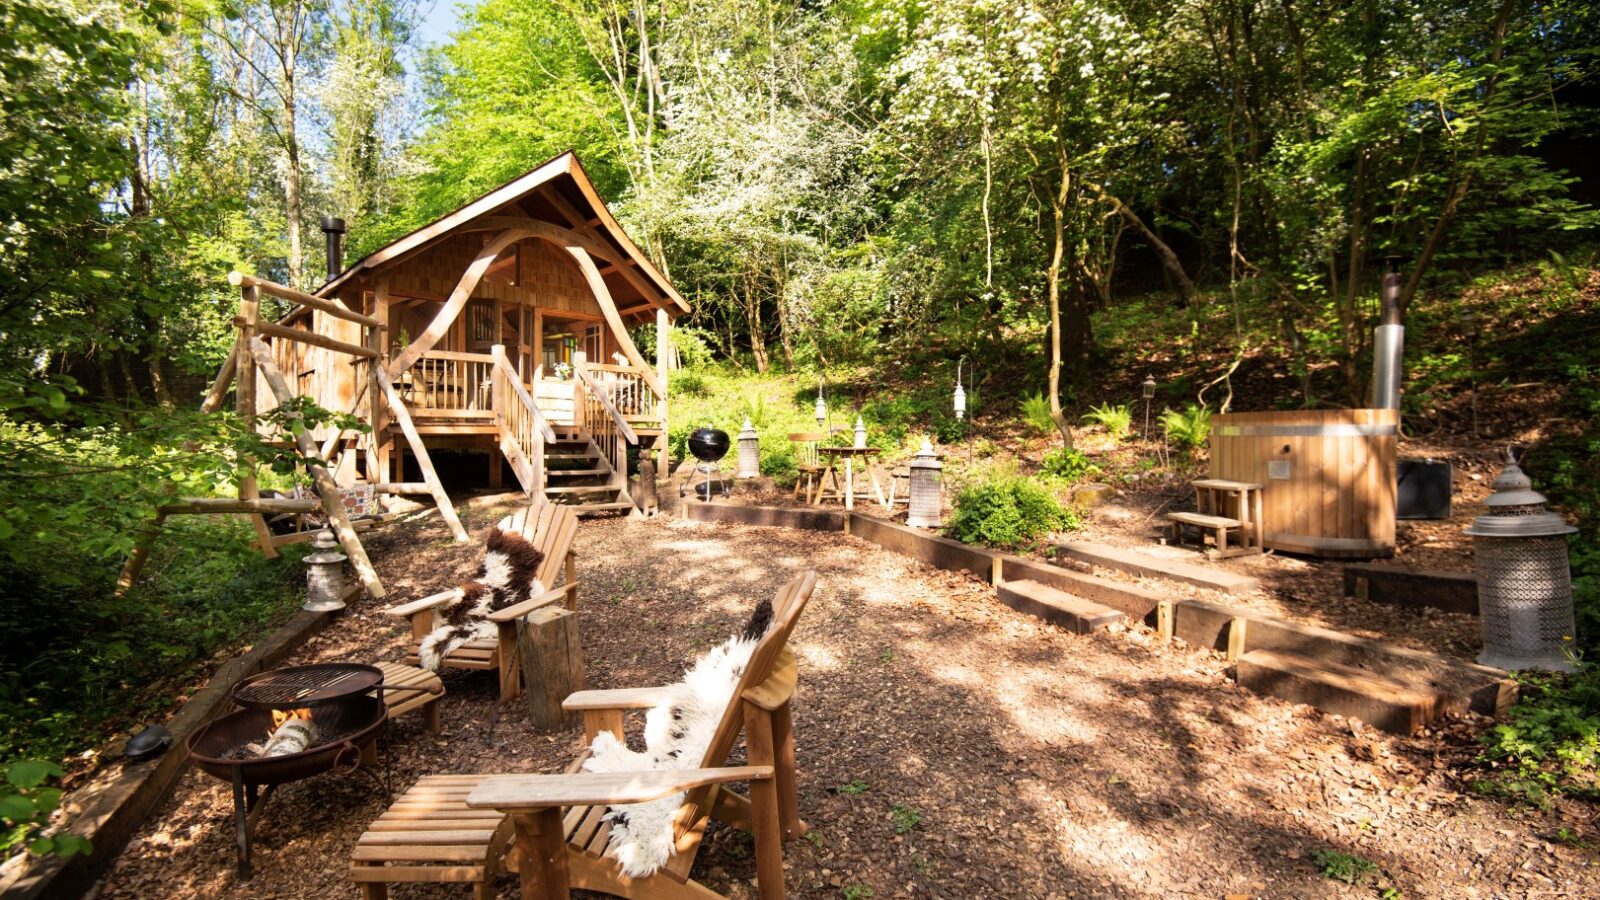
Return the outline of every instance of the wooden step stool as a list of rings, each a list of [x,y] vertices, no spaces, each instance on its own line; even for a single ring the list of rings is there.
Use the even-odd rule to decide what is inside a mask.
[[[390,720],[418,708],[423,710],[424,726],[430,733],[438,734],[440,730],[440,716],[439,701],[445,692],[439,675],[418,667],[391,662],[380,662],[375,664],[383,673],[384,684],[438,689],[436,694],[417,691],[386,691],[382,694]]]
[[[1171,512],[1166,515],[1169,522],[1173,546],[1183,546],[1184,525],[1195,526],[1202,533],[1198,544],[1204,551],[1205,543],[1205,532],[1210,531],[1214,535],[1215,549],[1206,552],[1208,556],[1215,559],[1261,552],[1259,547],[1250,546],[1250,538],[1247,524],[1238,519],[1190,512]],[[1230,548],[1228,538],[1230,533],[1237,535],[1234,547]]]
[[[467,808],[466,797],[483,777],[471,775],[432,775],[423,777],[398,798],[359,839],[352,857],[351,877],[361,888],[363,900],[385,900],[390,883],[415,882],[472,884],[475,900],[492,900],[495,896],[494,880],[505,870],[505,855],[514,836],[511,817],[496,811]]]

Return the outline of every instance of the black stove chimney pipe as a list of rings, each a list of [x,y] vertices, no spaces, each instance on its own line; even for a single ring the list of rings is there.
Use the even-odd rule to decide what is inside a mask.
[[[325,233],[327,257],[326,264],[328,282],[332,280],[343,271],[342,254],[342,239],[347,230],[343,218],[324,216],[321,220],[321,230]]]
[[[1380,323],[1374,331],[1374,368],[1372,384],[1373,407],[1383,409],[1399,409],[1403,373],[1404,311],[1401,307],[1402,277],[1399,263],[1404,259],[1396,253],[1383,256],[1383,271],[1380,292]]]

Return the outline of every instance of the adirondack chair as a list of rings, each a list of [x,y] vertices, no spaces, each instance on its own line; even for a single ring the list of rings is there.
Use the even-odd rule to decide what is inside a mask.
[[[781,842],[801,837],[808,829],[798,816],[790,703],[797,681],[797,666],[787,641],[815,586],[816,573],[806,572],[787,583],[774,601],[775,624],[756,648],[698,769],[628,773],[589,773],[581,771],[587,752],[559,775],[452,775],[423,777],[358,841],[352,873],[366,900],[384,900],[388,881],[448,881],[472,883],[479,898],[493,897],[493,878],[509,860],[519,871],[522,898],[568,898],[572,887],[639,900],[721,900],[721,896],[688,877],[710,817],[754,832],[758,891],[762,900],[782,900],[784,893]],[[676,851],[664,867],[646,879],[623,877],[617,864],[604,856],[611,825],[603,819],[609,805],[644,802],[687,791],[676,818]],[[606,729],[622,737],[623,710],[651,708],[660,698],[660,688],[578,691],[563,706],[583,714],[587,739]],[[749,765],[724,766],[743,730]],[[750,797],[733,792],[727,784],[748,780]]]
[[[521,668],[516,649],[516,622],[520,617],[564,597],[566,606],[575,611],[577,602],[576,555],[573,544],[577,531],[577,516],[572,507],[537,500],[527,507],[502,520],[498,526],[502,531],[519,533],[544,552],[544,557],[535,577],[550,589],[524,602],[490,614],[488,618],[498,626],[497,639],[468,642],[444,657],[443,666],[475,670],[497,670],[499,675],[501,701],[509,701],[519,695],[522,689]],[[415,644],[405,661],[408,665],[418,666],[420,642],[435,628],[437,608],[460,595],[458,587],[444,592],[386,609],[385,615],[410,620]],[[554,586],[565,565],[565,583]]]

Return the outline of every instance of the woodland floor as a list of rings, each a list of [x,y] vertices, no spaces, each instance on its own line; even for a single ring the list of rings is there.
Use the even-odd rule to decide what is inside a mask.
[[[1145,629],[1073,636],[1001,606],[985,584],[929,568],[847,536],[661,518],[586,520],[579,535],[582,638],[592,688],[663,683],[742,622],[751,606],[804,566],[819,569],[822,582],[795,635],[803,676],[796,706],[801,812],[815,836],[785,847],[788,892],[795,897],[883,897],[1377,897],[1378,881],[1349,887],[1324,877],[1313,857],[1330,847],[1371,860],[1405,897],[1600,896],[1596,856],[1553,840],[1582,810],[1523,811],[1474,797],[1461,786],[1479,722],[1456,722],[1430,736],[1405,740],[1235,688],[1216,654],[1162,646]],[[100,898],[311,898],[356,896],[346,872],[354,840],[385,806],[366,780],[328,775],[280,789],[260,822],[252,882],[234,880],[231,805],[227,784],[191,768],[98,886]],[[493,675],[459,671],[447,675],[443,735],[429,736],[414,713],[390,724],[384,748],[397,792],[422,774],[558,770],[581,748],[580,732],[535,736],[519,703],[496,716]],[[396,601],[447,587],[469,576],[481,551],[453,543],[435,516],[382,531],[368,546]],[[310,642],[292,661],[397,659],[406,638],[372,601],[362,601]],[[714,826],[695,868],[697,878],[731,897],[754,897],[753,862],[745,835]],[[399,886],[395,898],[465,897],[462,886]],[[480,503],[462,509],[468,528],[480,532],[505,510]],[[518,894],[508,878],[500,896]]]

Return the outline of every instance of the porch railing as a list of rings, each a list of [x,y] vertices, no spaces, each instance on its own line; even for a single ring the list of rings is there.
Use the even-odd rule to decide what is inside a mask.
[[[429,351],[401,375],[396,385],[402,399],[413,412],[424,411],[429,415],[465,418],[493,418],[495,414],[492,391],[492,372],[496,366],[494,355],[444,351]]]
[[[626,445],[638,445],[638,435],[612,399],[612,390],[600,383],[580,353],[574,358],[574,424],[588,433],[592,441],[611,463],[618,483],[625,485],[627,477]]]
[[[632,423],[647,423],[651,427],[656,427],[659,422],[658,399],[654,391],[638,369],[630,366],[603,364],[589,364],[587,368],[601,391],[607,395],[623,418]]]

